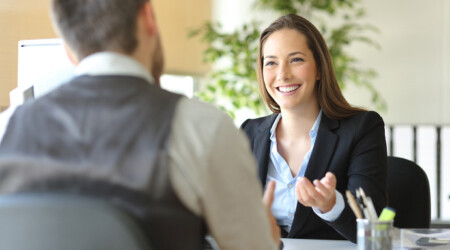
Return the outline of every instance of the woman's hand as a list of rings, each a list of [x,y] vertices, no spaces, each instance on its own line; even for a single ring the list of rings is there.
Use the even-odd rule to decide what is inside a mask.
[[[336,202],[336,196],[335,192],[336,184],[336,178],[334,174],[328,171],[325,176],[320,180],[314,180],[312,184],[307,178],[303,177],[299,178],[296,183],[296,192],[298,201],[305,206],[312,207],[317,207],[322,213],[326,213],[330,211],[334,206]]]

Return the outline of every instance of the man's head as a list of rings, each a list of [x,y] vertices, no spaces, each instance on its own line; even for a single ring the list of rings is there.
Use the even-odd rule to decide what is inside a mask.
[[[137,45],[136,30],[138,13],[142,7],[149,0],[129,0],[125,1],[121,0],[53,0],[52,3],[51,15],[55,26],[58,31],[72,51],[79,58],[83,58],[93,53],[100,51],[122,51],[125,53],[129,53],[133,52]]]
[[[152,71],[163,67],[156,61],[162,61],[161,50],[158,33],[152,9],[148,0],[52,0],[51,11],[51,16],[56,29],[64,40],[74,60],[78,62],[93,53],[107,51],[117,52],[133,56],[146,66]],[[152,65],[154,61],[157,65]]]

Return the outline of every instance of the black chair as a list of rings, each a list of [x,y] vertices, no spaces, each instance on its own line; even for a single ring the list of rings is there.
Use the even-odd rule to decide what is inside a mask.
[[[429,182],[426,174],[420,166],[409,160],[397,157],[393,157],[389,156],[388,159],[388,205],[396,210],[396,215],[394,221],[394,226],[400,228],[430,228],[431,212],[430,191]]]
[[[0,249],[29,250],[125,250],[147,250],[151,249],[141,229],[130,216],[106,202],[99,200],[72,195],[17,194],[0,196]]]

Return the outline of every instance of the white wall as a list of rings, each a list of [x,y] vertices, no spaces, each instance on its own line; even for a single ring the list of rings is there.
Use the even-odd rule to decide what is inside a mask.
[[[379,35],[375,37],[382,47],[381,51],[371,49],[366,46],[356,46],[351,50],[360,60],[362,65],[375,69],[380,76],[374,80],[375,86],[386,100],[388,105],[388,111],[382,115],[387,123],[427,123],[450,124],[450,17],[450,2],[439,0],[398,0],[394,1],[386,0],[364,0],[363,5],[367,11],[366,21],[378,27],[381,31]],[[344,93],[351,103],[370,107],[370,102],[367,95],[362,94],[360,89],[350,88]]]
[[[259,21],[263,28],[267,26],[274,20],[278,17],[276,14],[256,8],[254,5],[254,0],[212,0],[212,19],[221,23],[223,30],[229,32],[233,31],[237,28],[242,26],[244,23],[248,23],[255,20]]]

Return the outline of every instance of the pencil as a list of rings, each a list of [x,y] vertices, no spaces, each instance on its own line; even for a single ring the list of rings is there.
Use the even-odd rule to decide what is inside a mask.
[[[346,192],[347,200],[356,217],[359,219],[363,219],[363,218],[362,214],[354,197],[350,191],[348,189]]]
[[[365,210],[364,211],[365,213],[367,209],[367,213],[366,217],[370,219],[369,220],[373,221],[377,221],[378,220],[375,208],[370,197],[367,197],[363,189],[360,186],[359,191],[364,205]]]

